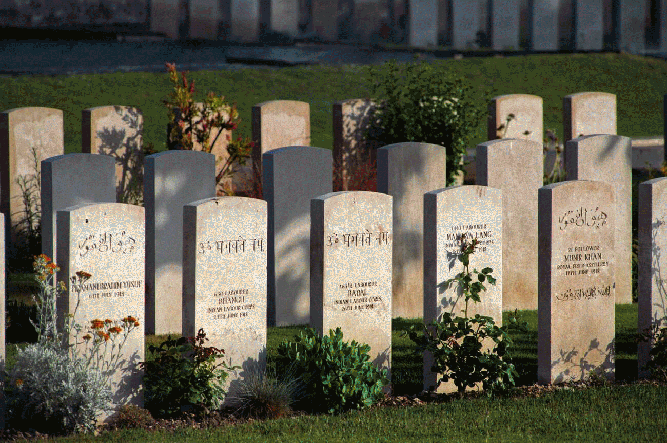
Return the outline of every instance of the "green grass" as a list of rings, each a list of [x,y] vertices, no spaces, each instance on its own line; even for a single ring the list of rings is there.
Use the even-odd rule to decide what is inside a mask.
[[[586,91],[602,91],[616,94],[618,109],[618,133],[629,137],[654,136],[663,133],[662,101],[667,89],[667,62],[646,57],[610,53],[602,54],[531,55],[500,58],[485,57],[435,61],[432,65],[443,71],[451,71],[467,77],[479,91],[488,91],[490,96],[515,93],[535,94],[544,98],[544,127],[554,129],[562,138],[562,99],[564,95]],[[58,108],[64,111],[66,153],[81,152],[81,111],[86,108],[107,105],[127,105],[142,108],[145,117],[144,140],[159,150],[165,150],[167,115],[162,102],[172,91],[166,73],[123,73],[92,75],[0,77],[0,107],[5,110],[17,107],[38,106]],[[311,145],[332,149],[332,105],[335,101],[368,96],[365,67],[353,66],[315,66],[273,69],[245,69],[222,71],[200,71],[189,74],[196,84],[195,100],[202,100],[208,90],[224,95],[232,102],[237,102],[243,122],[239,134],[249,136],[251,107],[263,101],[280,99],[299,100],[311,103]],[[473,144],[485,141],[487,120],[482,119],[473,135]]]

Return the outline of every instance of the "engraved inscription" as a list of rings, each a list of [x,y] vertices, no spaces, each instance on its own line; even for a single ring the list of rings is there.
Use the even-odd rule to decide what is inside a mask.
[[[446,233],[445,251],[459,254],[461,247],[461,242],[464,237],[468,240],[477,239],[477,244],[476,251],[481,252],[485,252],[489,246],[495,244],[495,240],[492,231],[489,229],[487,224],[466,224],[462,225],[456,225],[452,227],[452,232]]]
[[[555,274],[563,275],[590,275],[600,273],[601,268],[608,267],[609,263],[606,259],[605,255],[601,250],[600,245],[589,245],[585,246],[573,247],[568,248],[567,253],[562,255],[562,260],[556,266],[556,271],[562,271]]]
[[[210,320],[222,320],[248,317],[250,311],[256,309],[256,305],[250,301],[250,292],[248,288],[239,288],[215,292],[209,306],[205,309]]]
[[[209,240],[204,242],[200,242],[198,252],[200,254],[205,254],[210,252],[228,255],[229,254],[238,254],[246,252],[263,252],[265,247],[265,238],[252,238],[246,239],[240,235],[238,238],[226,240]]]
[[[126,290],[135,288],[139,289],[143,288],[143,281],[139,280],[131,280],[129,281],[99,282],[77,284],[71,283],[71,290],[81,294],[82,299],[99,299],[117,297],[123,297],[129,295],[137,295],[124,291]]]
[[[362,281],[360,282],[350,282],[339,285],[340,292],[339,298],[334,300],[334,306],[339,307],[342,312],[349,311],[374,310],[383,305],[382,297],[372,293],[378,286],[378,281]]]
[[[90,253],[98,252],[99,253],[109,253],[132,254],[136,249],[136,239],[129,234],[124,230],[120,231],[108,231],[87,235],[80,241],[77,244],[78,253],[80,257],[84,257]]]
[[[326,246],[330,247],[338,245],[343,245],[347,247],[357,247],[377,245],[387,245],[391,240],[391,234],[388,232],[381,229],[376,232],[366,229],[362,232],[348,233],[340,233],[332,232],[326,236]]]
[[[558,219],[559,230],[564,230],[569,227],[573,228],[576,227],[590,227],[599,228],[606,225],[607,214],[598,207],[592,208],[585,208],[581,207],[574,210],[569,210],[562,214]]]
[[[569,288],[562,293],[555,296],[558,301],[574,301],[583,299],[588,300],[604,297],[611,297],[611,286],[607,285],[608,286],[600,287],[594,286],[586,288],[579,288],[575,289]]]

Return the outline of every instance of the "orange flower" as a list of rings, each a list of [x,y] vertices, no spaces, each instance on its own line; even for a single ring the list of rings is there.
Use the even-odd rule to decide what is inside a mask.
[[[97,329],[101,329],[104,327],[104,323],[103,321],[99,319],[96,319],[91,321],[91,328],[95,330]]]
[[[109,328],[108,332],[117,334],[121,332],[123,330],[119,327],[111,327],[113,328]]]
[[[137,319],[135,317],[131,316],[128,316],[124,318],[123,317],[122,321],[128,323],[132,323],[137,322]]]
[[[18,378],[15,382],[16,386],[22,386],[23,384],[24,383],[22,379]]]
[[[80,271],[76,272],[76,274],[79,278],[83,280],[84,279],[88,279],[92,276],[91,274],[84,271]]]
[[[113,323],[111,319],[105,319],[104,323],[109,324]]]
[[[137,321],[135,321],[134,324],[135,327],[138,327],[139,326],[139,322]]]
[[[93,337],[89,334],[84,335],[82,338],[86,341],[88,341]]]

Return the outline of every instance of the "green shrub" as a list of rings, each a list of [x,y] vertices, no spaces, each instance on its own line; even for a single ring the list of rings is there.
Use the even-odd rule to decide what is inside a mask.
[[[182,337],[176,340],[170,337],[158,346],[150,345],[148,350],[156,355],[154,360],[140,363],[144,370],[145,406],[155,417],[165,417],[172,416],[186,410],[204,411],[218,408],[225,396],[224,384],[230,369],[224,361],[216,364],[216,359],[221,359],[224,355],[224,350],[203,345],[208,340],[202,328],[196,337]]]
[[[291,370],[287,369],[278,376],[273,372],[269,374],[259,369],[247,371],[247,375],[240,381],[240,387],[237,392],[237,398],[240,402],[239,413],[243,416],[259,419],[278,418],[290,414],[292,404],[302,397],[301,383],[300,378],[294,375],[293,364]]]
[[[124,405],[119,408],[118,413],[111,421],[108,426],[109,429],[146,429],[156,424],[155,421],[148,410],[135,405]]]
[[[667,381],[667,326],[659,326],[667,324],[667,318],[664,318],[651,329],[643,333],[640,339],[648,341],[650,338],[651,347],[649,355],[650,355],[650,360],[643,368],[651,373],[651,377],[659,381],[663,382]]]
[[[382,147],[390,144],[411,141],[437,144],[446,148],[447,158],[447,185],[453,184],[464,166],[463,162],[472,134],[477,130],[479,119],[483,117],[485,111],[486,96],[474,96],[473,89],[463,78],[435,70],[428,64],[423,62],[417,63],[399,64],[388,62],[380,66],[369,66],[370,87],[372,98],[379,104],[371,117],[366,135],[366,139]]]
[[[446,311],[440,319],[424,327],[423,332],[412,326],[409,335],[410,339],[414,341],[421,352],[429,352],[433,357],[432,371],[439,374],[438,384],[452,379],[461,395],[468,388],[472,388],[481,383],[484,390],[491,394],[502,391],[515,384],[514,377],[519,375],[510,360],[507,351],[512,342],[507,332],[507,327],[498,327],[492,317],[477,315],[468,318],[468,305],[471,300],[476,303],[480,301],[480,296],[486,289],[484,282],[495,286],[495,280],[492,275],[493,269],[487,267],[479,271],[469,269],[469,260],[477,244],[477,239],[467,244],[465,236],[462,236],[461,252],[457,259],[463,264],[463,271],[441,285],[446,290],[455,286],[459,294],[464,297],[465,305],[462,317]],[[516,325],[516,319],[512,318],[509,323]]]
[[[335,413],[352,409],[361,409],[372,405],[383,398],[383,387],[388,384],[387,372],[378,368],[369,359],[370,345],[343,341],[343,333],[340,328],[330,330],[328,335],[321,336],[313,329],[309,329],[297,336],[294,342],[285,341],[280,344],[278,350],[279,355],[294,362],[296,375],[301,378],[306,394],[302,402],[314,410]]]

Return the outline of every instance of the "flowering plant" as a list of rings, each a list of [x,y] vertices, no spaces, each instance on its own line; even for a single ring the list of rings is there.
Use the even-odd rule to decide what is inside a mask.
[[[165,63],[174,89],[167,100],[163,100],[169,114],[170,129],[168,135],[168,149],[201,150],[210,154],[224,131],[232,131],[238,128],[241,121],[235,105],[230,105],[223,96],[219,96],[209,91],[202,103],[194,103],[195,82],[187,80],[187,73],[181,73],[180,78],[174,63]],[[234,139],[227,133],[227,149],[228,156],[217,173],[216,181],[220,186],[224,178],[231,176],[236,165],[244,166],[251,155],[254,144],[250,139],[239,137]],[[231,193],[231,189],[222,190],[227,193]],[[220,162],[220,158],[215,161]]]

